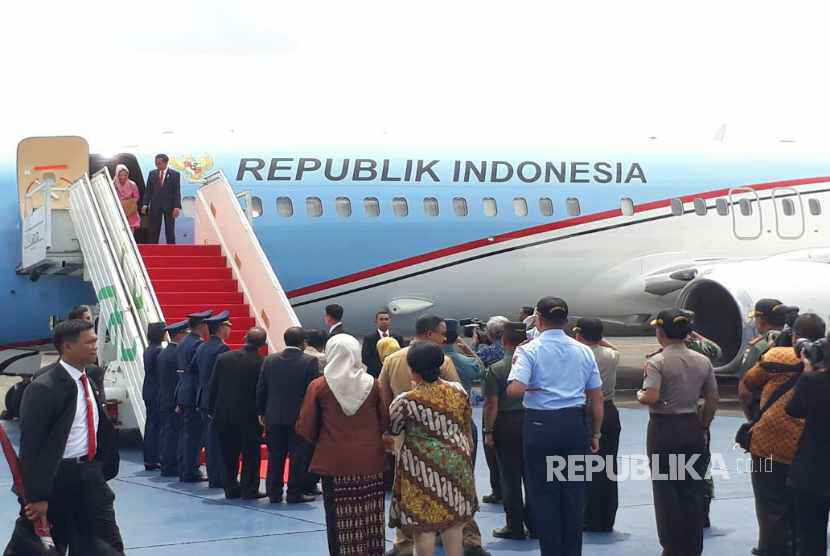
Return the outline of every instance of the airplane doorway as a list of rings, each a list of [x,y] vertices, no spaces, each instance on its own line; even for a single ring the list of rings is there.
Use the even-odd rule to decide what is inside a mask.
[[[733,234],[737,239],[744,240],[755,240],[761,237],[763,230],[763,219],[759,196],[755,190],[750,188],[736,188],[729,191],[730,203],[732,207],[732,214]]]

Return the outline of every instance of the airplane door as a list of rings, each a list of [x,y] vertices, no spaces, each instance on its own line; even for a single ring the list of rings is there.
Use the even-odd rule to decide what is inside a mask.
[[[802,200],[799,194],[795,189],[790,188],[774,189],[772,194],[775,210],[776,230],[779,237],[783,239],[799,239],[804,235],[805,229],[805,220]]]
[[[89,171],[89,146],[84,138],[73,136],[59,137],[32,137],[24,139],[17,146],[17,178],[21,219],[45,204],[44,194],[46,189],[40,186],[48,183],[59,190],[50,192],[50,205],[52,209],[67,209],[69,201],[68,191],[63,190]]]
[[[736,188],[729,191],[730,204],[732,209],[732,214],[733,234],[737,239],[744,240],[754,240],[761,237],[763,229],[763,217],[760,204],[760,199],[756,191],[750,188]]]

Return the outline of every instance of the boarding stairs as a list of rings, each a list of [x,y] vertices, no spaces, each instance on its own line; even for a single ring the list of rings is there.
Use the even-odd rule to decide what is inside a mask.
[[[195,245],[136,245],[109,171],[105,168],[90,177],[86,175],[68,185],[45,179],[27,195],[23,219],[23,262],[18,270],[37,280],[37,273],[83,275],[92,285],[98,300],[99,364],[106,368],[105,385],[109,408],[122,428],[137,428],[143,433],[146,416],[141,392],[144,378],[143,353],[148,344],[146,333],[149,324],[162,321],[169,324],[186,318],[189,313],[210,309],[215,312],[226,309],[230,310],[233,330],[228,343],[232,349],[241,347],[246,329],[258,325],[268,332],[268,353],[282,348],[282,332],[288,327],[300,324],[253,231],[250,211],[242,208],[244,197],[237,196],[221,171],[208,176],[197,191],[195,207]],[[49,203],[60,196],[64,203]],[[55,244],[65,246],[63,250],[54,249]]]

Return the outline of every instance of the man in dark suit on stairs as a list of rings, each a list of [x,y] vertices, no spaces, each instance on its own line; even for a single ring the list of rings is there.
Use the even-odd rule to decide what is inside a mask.
[[[263,359],[259,351],[266,343],[266,332],[261,328],[255,327],[248,331],[245,338],[245,346],[240,349],[221,354],[217,358],[208,389],[208,404],[210,416],[218,433],[225,474],[223,480],[226,498],[254,499],[266,496],[259,492],[261,429],[257,419],[256,404],[256,390]],[[237,480],[238,463],[241,455],[242,459],[241,481]]]
[[[175,170],[168,168],[169,157],[165,154],[158,154],[155,158],[156,169],[148,173],[147,186],[141,201],[141,212],[149,217],[149,244],[159,244],[162,221],[164,221],[165,235],[167,244],[175,244],[175,221],[181,211],[180,174]]]
[[[378,341],[384,337],[391,337],[395,339],[401,347],[405,347],[403,338],[400,335],[394,334],[390,331],[391,319],[390,313],[386,310],[381,310],[376,313],[376,329],[374,333],[364,337],[362,348],[362,361],[367,368],[367,372],[376,378],[379,376],[382,365],[378,354],[377,345]]]
[[[70,320],[58,324],[54,330],[54,342],[61,359],[47,368],[26,388],[21,405],[20,463],[27,499],[23,514],[32,522],[48,517],[52,525],[52,534],[61,555],[69,548],[70,554],[98,555],[123,554],[124,549],[113,506],[114,494],[106,483],[118,473],[119,457],[114,428],[107,415],[103,395],[87,375],[85,368],[95,362],[97,337],[92,324],[81,320]],[[15,548],[14,539],[5,552],[10,555],[25,554]],[[31,526],[20,517],[17,526]]]
[[[266,489],[271,503],[281,503],[283,494],[283,472],[286,456],[290,454],[290,470],[286,502],[291,503],[308,502],[314,500],[313,496],[304,495],[306,474],[310,453],[309,445],[295,432],[294,428],[306,390],[311,381],[319,376],[318,358],[302,353],[306,346],[304,329],[290,326],[284,333],[285,351],[265,358],[257,387],[256,406],[260,421],[266,428],[269,456]]]

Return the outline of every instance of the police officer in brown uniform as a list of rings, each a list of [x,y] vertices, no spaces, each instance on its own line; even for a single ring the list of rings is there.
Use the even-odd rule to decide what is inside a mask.
[[[646,364],[643,388],[636,394],[639,402],[650,407],[650,417],[647,435],[647,450],[652,467],[653,494],[658,534],[665,555],[698,555],[702,553],[703,542],[705,471],[708,464],[704,457],[706,443],[704,430],[708,428],[714,416],[719,399],[713,366],[708,358],[687,348],[684,342],[692,328],[692,313],[677,309],[668,309],[660,312],[652,323],[663,350],[649,359]],[[684,463],[696,458],[693,468],[696,474],[684,471]],[[700,397],[704,397],[704,407],[699,417],[697,405]]]

